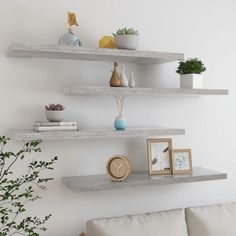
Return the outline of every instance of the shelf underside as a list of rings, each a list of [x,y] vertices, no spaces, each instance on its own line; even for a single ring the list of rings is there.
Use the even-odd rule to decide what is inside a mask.
[[[162,52],[150,51],[128,50],[115,49],[95,48],[70,47],[66,46],[52,45],[40,45],[27,43],[23,44],[17,43],[12,43],[7,50],[6,55],[12,57],[19,57],[42,58],[67,59],[75,60],[104,61],[109,61],[114,62],[114,61],[131,63],[150,64],[156,64],[169,62],[176,61],[184,59],[184,54],[180,53],[174,53]]]
[[[138,88],[140,87],[134,88],[110,87],[95,87],[82,86],[78,87],[68,87],[63,89],[63,93],[67,95],[101,95],[105,94],[116,95],[134,95],[167,96],[183,96],[188,95],[192,96],[211,95],[228,95],[228,90],[220,89],[190,89],[168,88]]]
[[[185,129],[166,128],[154,127],[146,127],[144,128],[129,128],[124,131],[117,131],[112,128],[92,129],[81,129],[78,131],[60,131],[42,132],[38,132],[30,130],[12,130],[8,131],[7,135],[12,138],[16,140],[55,140],[78,139],[86,139],[109,138],[131,138],[152,137],[156,136],[175,135],[185,135]]]
[[[193,169],[193,174],[166,175],[159,176],[157,175],[153,176],[149,176],[146,172],[139,172],[131,174],[128,179],[124,182],[112,182],[107,175],[97,175],[85,176],[65,177],[61,179],[64,185],[73,191],[77,193],[81,192],[109,190],[125,188],[129,187],[157,185],[162,185],[182,183],[195,182],[207,181],[225,179],[227,178],[227,174],[203,168],[197,167]]]

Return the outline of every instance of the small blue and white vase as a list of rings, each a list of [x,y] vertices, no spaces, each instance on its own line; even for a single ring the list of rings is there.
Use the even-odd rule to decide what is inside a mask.
[[[128,127],[127,126],[126,118],[122,116],[118,116],[118,118],[117,116],[114,122],[114,126],[116,130],[121,130],[119,131],[124,130]]]

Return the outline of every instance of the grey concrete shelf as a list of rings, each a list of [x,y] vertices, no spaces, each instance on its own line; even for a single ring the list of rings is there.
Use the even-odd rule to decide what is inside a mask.
[[[63,89],[63,93],[66,95],[101,95],[105,94],[116,95],[134,95],[167,96],[188,96],[215,95],[228,95],[228,90],[220,89],[190,89],[168,88],[133,88],[111,87],[96,87],[82,86],[78,87],[74,86],[76,87],[68,87]]]
[[[150,176],[145,172],[139,172],[131,174],[128,179],[124,182],[112,182],[107,175],[98,175],[84,176],[66,177],[62,178],[63,184],[74,192],[78,193],[82,192],[107,190],[120,189],[130,187],[142,186],[155,185],[162,185],[183,183],[194,182],[217,180],[226,179],[228,174],[198,167],[195,168],[193,168],[193,174],[164,175],[160,176]]]
[[[176,61],[184,59],[184,54],[180,53],[173,53],[163,52],[149,51],[129,50],[113,49],[93,48],[71,47],[55,45],[40,45],[27,43],[23,44],[17,43],[12,43],[6,51],[6,55],[12,57],[19,57],[42,58],[67,59],[75,60],[104,61],[109,61],[114,62],[114,61],[131,63],[150,64],[156,64],[169,62]]]
[[[16,140],[25,140],[23,141],[32,140],[55,140],[78,139],[87,139],[110,138],[133,138],[150,137],[170,135],[185,135],[185,129],[166,128],[154,127],[146,127],[138,128],[129,128],[124,131],[117,131],[112,128],[92,129],[81,129],[78,131],[60,131],[42,132],[38,132],[31,130],[9,130],[7,133],[8,136]]]

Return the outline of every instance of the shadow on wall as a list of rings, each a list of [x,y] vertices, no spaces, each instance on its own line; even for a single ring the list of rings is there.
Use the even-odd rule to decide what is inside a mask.
[[[179,88],[179,78],[175,71],[177,67],[177,63],[166,63],[168,64],[152,65],[140,65],[139,70],[140,73],[138,77],[139,78],[138,83],[140,87],[161,88]]]

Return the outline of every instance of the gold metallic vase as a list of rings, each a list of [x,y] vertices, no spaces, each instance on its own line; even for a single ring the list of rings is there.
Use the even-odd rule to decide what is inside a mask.
[[[118,63],[116,62],[114,62],[114,71],[112,71],[112,75],[110,81],[110,86],[113,87],[119,87],[121,86],[121,82],[120,77],[118,71]]]

